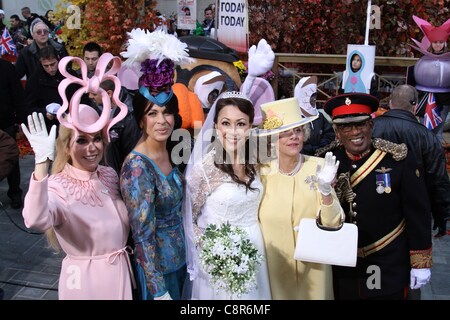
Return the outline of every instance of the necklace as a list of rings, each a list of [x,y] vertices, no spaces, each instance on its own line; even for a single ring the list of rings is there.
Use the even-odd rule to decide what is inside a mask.
[[[291,176],[293,176],[298,173],[302,165],[303,161],[302,155],[300,153],[299,159],[293,170],[289,172],[284,172],[279,166],[279,172],[284,175]]]

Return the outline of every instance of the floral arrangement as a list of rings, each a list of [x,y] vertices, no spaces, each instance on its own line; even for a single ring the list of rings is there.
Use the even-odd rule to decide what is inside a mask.
[[[141,84],[149,88],[150,92],[163,92],[161,91],[169,92],[174,80],[174,70],[175,66],[173,61],[169,59],[163,59],[158,65],[158,61],[155,59],[147,59],[141,63],[141,70],[142,74],[141,79]]]
[[[247,75],[247,71],[246,67],[242,61],[240,60],[234,62],[233,63],[237,70],[240,78],[243,83]]]
[[[200,240],[202,244],[202,249],[200,253],[200,259],[203,269],[210,275],[210,279],[217,289],[221,289],[232,295],[239,297],[244,294],[248,293],[256,287],[256,278],[257,266],[261,264],[263,257],[258,251],[256,247],[250,241],[246,232],[242,229],[235,226],[231,226],[228,222],[220,226],[212,224],[208,226]]]
[[[280,116],[271,110],[268,110],[265,115],[266,115],[266,119],[263,123],[263,129],[267,129],[266,130],[270,129],[274,129],[278,128],[282,126],[283,122]]]

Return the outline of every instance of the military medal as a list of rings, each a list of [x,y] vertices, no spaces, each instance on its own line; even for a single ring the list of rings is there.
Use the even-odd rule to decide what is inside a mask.
[[[383,185],[377,185],[376,190],[378,194],[380,194],[384,193],[385,189]]]
[[[376,177],[376,186],[377,184],[376,190],[378,194],[381,194],[385,192],[385,183],[382,174],[377,174]]]
[[[390,174],[388,173],[384,173],[383,175],[385,186],[385,190],[384,190],[387,194],[391,193],[392,189],[391,188],[391,183]]]
[[[382,167],[381,169],[377,169],[374,171],[382,173],[376,175],[376,186],[377,184],[376,191],[380,194],[385,193],[389,194],[392,190],[391,185],[390,173],[387,173],[393,169],[389,168]]]

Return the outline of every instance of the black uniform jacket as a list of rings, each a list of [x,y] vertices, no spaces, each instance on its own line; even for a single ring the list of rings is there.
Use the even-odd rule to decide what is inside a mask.
[[[401,291],[409,285],[410,277],[411,262],[421,258],[423,265],[417,264],[413,267],[430,267],[431,259],[431,219],[429,203],[422,171],[417,165],[413,156],[409,154],[404,160],[398,161],[394,160],[390,153],[386,153],[383,159],[371,170],[365,170],[369,173],[352,189],[356,196],[352,204],[340,202],[344,210],[348,214],[350,204],[356,213],[354,219],[358,227],[358,249],[367,246],[382,238],[396,228],[405,218],[406,228],[397,238],[384,248],[365,257],[358,257],[356,268],[334,267],[335,294],[337,299],[355,299],[389,295]],[[333,151],[340,163],[338,174],[348,172],[352,175],[365,163],[374,151],[374,149],[365,157],[357,161],[351,162],[342,147]],[[381,183],[384,189],[383,193],[378,187]]]

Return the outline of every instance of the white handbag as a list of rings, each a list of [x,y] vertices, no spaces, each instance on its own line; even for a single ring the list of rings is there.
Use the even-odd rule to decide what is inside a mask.
[[[340,226],[333,228],[327,227],[320,225],[320,220],[319,211],[315,219],[307,218],[303,218],[299,223],[297,239],[294,256],[294,259],[302,261],[326,264],[352,267],[356,266],[358,237],[358,230],[356,225],[351,223],[344,223],[345,218],[344,214],[341,218],[341,222]]]

